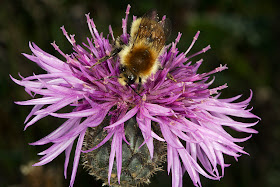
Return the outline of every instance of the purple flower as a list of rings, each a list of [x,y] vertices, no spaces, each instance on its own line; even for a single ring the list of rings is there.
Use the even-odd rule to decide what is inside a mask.
[[[208,46],[199,52],[189,55],[191,49],[201,32],[197,32],[189,48],[183,53],[179,52],[176,46],[182,34],[178,34],[176,40],[166,47],[159,59],[163,69],[158,71],[143,85],[139,96],[132,88],[120,85],[117,79],[118,73],[119,59],[110,59],[90,69],[101,57],[109,54],[112,48],[108,38],[114,39],[113,32],[109,25],[110,36],[105,37],[99,33],[92,19],[86,14],[87,22],[92,38],[87,38],[87,42],[82,45],[77,44],[73,35],[68,35],[63,26],[61,28],[65,36],[72,45],[74,50],[72,54],[64,54],[54,42],[53,47],[67,60],[63,61],[45,52],[33,43],[29,44],[33,55],[23,54],[29,59],[39,65],[47,73],[38,75],[34,75],[18,80],[12,77],[13,81],[20,85],[25,87],[26,92],[35,98],[27,101],[15,102],[20,105],[35,105],[25,121],[25,129],[45,117],[50,115],[55,117],[67,119],[64,123],[52,133],[30,145],[37,145],[52,144],[49,148],[38,154],[43,156],[34,166],[46,165],[63,152],[65,152],[64,174],[66,179],[67,169],[70,155],[74,141],[78,138],[73,165],[70,186],[73,186],[81,152],[89,152],[100,147],[112,138],[109,162],[108,181],[109,184],[114,161],[116,159],[118,181],[120,182],[122,163],[122,143],[127,141],[124,132],[124,123],[135,116],[144,140],[142,145],[146,144],[150,153],[150,157],[153,158],[154,148],[153,141],[165,141],[167,145],[167,171],[172,173],[172,187],[182,186],[182,177],[186,170],[195,186],[201,186],[200,175],[218,181],[224,174],[224,168],[230,165],[224,162],[224,155],[229,155],[237,158],[243,154],[248,154],[235,142],[243,142],[249,139],[252,133],[258,133],[252,127],[259,122],[245,123],[236,121],[229,116],[261,119],[250,112],[252,108],[246,109],[252,97],[252,90],[249,98],[240,102],[234,102],[242,96],[240,95],[227,99],[219,99],[219,92],[228,86],[224,85],[214,88],[209,88],[215,79],[208,81],[210,75],[228,68],[222,65],[214,70],[207,73],[198,74],[197,70],[202,63],[202,59],[192,63],[191,58],[207,51],[211,47]],[[100,125],[106,116],[110,116],[110,123],[104,129],[108,134],[98,145],[89,150],[81,151],[86,130],[90,127],[96,127]],[[126,12],[126,17],[122,21],[123,34],[121,36],[122,41],[126,43],[130,40],[127,30],[127,22],[130,6],[128,5]],[[244,138],[234,138],[223,129],[224,125],[238,131],[251,134]],[[155,133],[151,127],[152,122],[158,124],[162,135]],[[66,106],[70,106],[74,109],[68,113],[57,112]],[[168,78],[167,73],[173,76],[176,82]]]

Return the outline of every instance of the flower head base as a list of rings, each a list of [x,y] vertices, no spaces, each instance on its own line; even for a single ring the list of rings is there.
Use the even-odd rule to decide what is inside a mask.
[[[120,179],[121,180],[120,185],[118,180],[116,162],[114,162],[110,179],[108,182],[108,173],[110,157],[111,147],[112,149],[112,140],[111,139],[99,148],[94,150],[87,153],[82,153],[82,159],[84,168],[89,169],[89,174],[94,176],[98,179],[104,181],[104,185],[109,185],[108,183],[109,181],[111,186],[121,186],[123,187],[138,186],[143,183],[150,184],[150,177],[155,173],[162,170],[162,165],[166,160],[166,143],[163,141],[154,141],[153,143],[154,147],[153,158],[150,157],[150,153],[148,147],[145,145],[143,145],[144,140],[141,131],[138,126],[135,116],[124,123],[124,131],[125,137],[127,141],[123,141],[121,145],[122,147],[122,165]],[[90,149],[100,143],[108,134],[108,133],[102,129],[109,124],[110,117],[108,115],[103,122],[99,126],[95,128],[88,128],[85,136],[84,141],[83,149]],[[152,125],[153,131],[156,133],[161,134],[158,125]]]
[[[135,118],[144,140],[140,146],[146,145],[149,151],[150,158],[153,159],[155,149],[154,145],[155,141],[166,142],[167,165],[168,173],[172,173],[172,187],[182,186],[182,176],[186,170],[195,186],[201,186],[199,175],[218,181],[224,174],[224,168],[230,165],[224,162],[223,153],[237,158],[243,154],[248,154],[235,142],[242,142],[248,140],[251,136],[244,138],[234,138],[224,130],[223,125],[235,130],[251,134],[258,132],[250,127],[258,123],[244,123],[233,120],[230,116],[246,118],[259,118],[250,112],[252,110],[246,108],[252,97],[252,91],[249,98],[240,102],[235,102],[241,95],[227,99],[219,99],[219,91],[227,87],[226,85],[210,89],[209,87],[214,80],[207,82],[211,74],[227,69],[227,66],[221,66],[210,72],[200,74],[196,73],[203,60],[192,63],[191,58],[207,51],[211,47],[208,46],[199,52],[189,55],[191,49],[198,37],[199,32],[197,32],[192,43],[185,53],[180,53],[176,47],[181,37],[181,32],[173,43],[167,46],[159,59],[163,69],[156,72],[142,87],[139,95],[130,87],[121,86],[117,79],[119,72],[119,59],[109,59],[97,66],[90,68],[97,60],[110,53],[112,47],[109,41],[109,36],[106,38],[99,34],[92,19],[86,15],[89,28],[92,38],[87,38],[88,43],[82,46],[77,44],[73,35],[68,35],[63,26],[61,30],[72,45],[74,52],[68,55],[63,53],[55,43],[51,44],[65,58],[65,62],[43,51],[33,43],[29,43],[33,55],[24,54],[27,58],[36,63],[45,70],[46,74],[35,75],[17,80],[11,77],[16,83],[24,87],[31,96],[42,95],[27,101],[15,102],[21,105],[35,105],[27,117],[25,129],[41,119],[49,115],[67,119],[62,125],[49,135],[30,145],[41,145],[52,143],[50,147],[38,155],[45,155],[33,166],[40,166],[50,162],[64,151],[65,154],[64,174],[65,178],[73,143],[78,138],[73,165],[70,186],[73,186],[81,152],[88,153],[101,147],[110,140],[111,146],[108,169],[108,181],[109,185],[114,162],[116,165],[118,181],[121,185],[121,177],[123,152],[122,146],[123,142],[130,144],[125,137],[125,123],[130,119]],[[106,116],[110,117],[108,124],[103,128],[108,134],[95,146],[88,150],[82,150],[85,134],[88,128],[96,128],[105,120]],[[130,6],[127,6],[126,18],[122,20],[123,33],[120,37],[124,43],[128,43],[127,22]],[[60,109],[70,105],[74,109],[68,113],[58,113]],[[109,26],[110,36],[114,41],[113,30]],[[155,125],[160,130],[160,134],[153,130]],[[168,77],[168,73],[174,78],[176,82]],[[218,167],[222,168],[220,174]]]

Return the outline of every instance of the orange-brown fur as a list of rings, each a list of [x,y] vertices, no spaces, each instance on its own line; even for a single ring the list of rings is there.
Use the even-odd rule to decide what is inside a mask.
[[[157,53],[152,49],[151,51],[150,47],[147,46],[142,44],[139,44],[134,46],[133,50],[130,51],[124,58],[124,62],[128,69],[129,68],[133,73],[138,74],[140,75],[138,76],[144,76],[144,77],[148,75],[149,76],[152,72],[152,67],[158,64],[155,64],[157,59]],[[128,62],[134,62],[132,63],[126,63]]]

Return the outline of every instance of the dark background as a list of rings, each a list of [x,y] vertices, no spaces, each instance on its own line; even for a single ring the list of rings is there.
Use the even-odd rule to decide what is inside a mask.
[[[30,161],[36,162],[39,158],[36,154],[47,147],[29,146],[28,143],[38,140],[59,126],[62,121],[49,117],[38,122],[24,132],[24,120],[32,107],[15,105],[13,101],[31,99],[21,87],[10,81],[9,74],[17,78],[18,71],[24,76],[29,76],[34,72],[38,74],[43,72],[39,67],[24,57],[21,53],[31,53],[27,42],[32,41],[45,51],[63,59],[52,47],[49,43],[55,41],[65,53],[71,53],[71,46],[65,38],[59,28],[64,25],[68,32],[75,35],[78,43],[86,41],[86,36],[90,36],[86,22],[85,14],[90,12],[99,32],[108,33],[108,24],[112,25],[115,36],[121,34],[121,18],[125,17],[125,12],[128,2],[132,6],[130,15],[140,16],[152,8],[156,8],[161,16],[165,14],[172,21],[172,34],[168,42],[174,41],[178,32],[184,33],[178,46],[179,50],[183,52],[187,49],[196,31],[200,29],[201,33],[191,54],[210,44],[212,49],[205,54],[198,56],[204,58],[204,62],[199,70],[200,73],[212,70],[220,64],[228,64],[229,69],[215,75],[216,80],[213,86],[217,86],[225,83],[230,87],[223,91],[222,98],[231,97],[243,92],[245,100],[249,95],[249,89],[253,90],[254,94],[251,104],[254,108],[252,112],[263,118],[255,128],[260,132],[246,142],[238,144],[245,147],[250,156],[244,155],[237,161],[226,155],[226,162],[233,164],[225,170],[225,176],[219,181],[212,181],[201,176],[203,186],[235,187],[240,186],[261,186],[272,187],[280,186],[280,109],[279,56],[280,58],[279,41],[280,30],[279,23],[280,15],[276,1],[270,0],[263,1],[219,0],[210,1],[180,0],[153,1],[149,0],[134,1],[122,0],[104,0],[100,1],[88,0],[78,1],[66,0],[0,0],[0,82],[1,88],[0,113],[1,117],[0,132],[0,186],[68,186],[69,180],[63,180],[63,168],[64,154],[61,155],[48,165],[41,167],[36,167],[27,177],[23,174]],[[80,165],[76,178],[75,186],[100,186],[101,182],[95,182]],[[151,186],[171,186],[171,176],[167,176],[166,171],[159,173],[153,178]],[[184,180],[184,186],[193,186],[189,176],[185,173]],[[234,137],[245,137],[246,134],[234,133]]]

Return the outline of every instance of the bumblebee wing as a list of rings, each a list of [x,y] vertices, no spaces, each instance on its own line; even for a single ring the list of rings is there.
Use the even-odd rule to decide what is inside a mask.
[[[136,25],[138,25],[138,29],[137,27],[136,32],[131,31],[133,32],[131,34],[134,39],[133,43],[138,42],[140,41],[138,40],[142,40],[149,37],[150,33],[152,32],[152,28],[155,28],[158,23],[158,18],[159,20],[156,9],[152,9],[146,13],[140,18],[139,17],[140,23],[138,24],[136,22],[139,20],[136,20],[135,24]]]
[[[165,44],[166,39],[170,33],[170,22],[165,19],[159,22],[159,17],[158,19],[157,11],[154,9],[147,12],[141,19],[141,23],[140,21],[139,27],[135,36],[134,44],[135,43],[146,43],[146,45],[150,45],[158,51],[162,49]]]
[[[170,19],[166,18],[164,19],[159,22],[161,25],[163,29],[165,35],[166,41],[168,39],[171,33],[171,23]]]
[[[150,10],[143,15],[142,18],[146,18],[150,20],[153,20],[157,22],[159,21],[159,16],[158,18],[157,10],[156,9],[152,9]]]
[[[152,9],[145,13],[142,18],[148,18],[146,19],[142,19],[140,25],[146,25],[146,23],[147,21],[154,24],[154,30],[157,28],[155,25],[160,24],[161,28],[162,27],[164,34],[164,35],[166,39],[170,36],[171,32],[171,23],[170,19],[166,18],[166,16],[164,16],[162,20],[159,21],[159,17],[158,16],[157,11],[156,9]],[[153,22],[154,20],[156,22]],[[151,30],[152,32],[153,30],[153,29]]]

